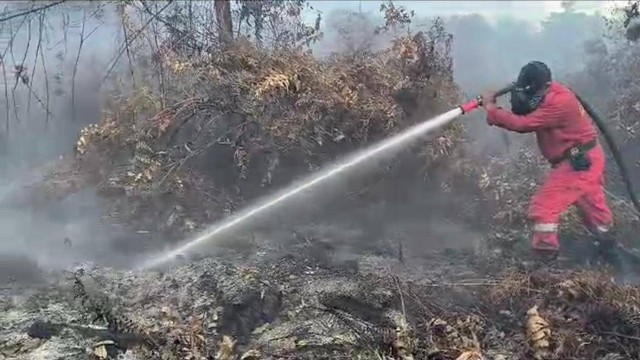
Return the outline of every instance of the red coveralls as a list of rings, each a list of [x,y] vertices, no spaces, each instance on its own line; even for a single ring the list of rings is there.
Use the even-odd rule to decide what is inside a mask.
[[[529,208],[529,217],[534,223],[532,246],[534,250],[559,250],[558,227],[561,215],[572,205],[576,205],[582,212],[585,225],[593,232],[607,232],[613,223],[612,213],[607,204],[604,189],[605,156],[601,146],[598,144],[587,153],[592,165],[588,171],[574,171],[566,159],[553,168],[542,186],[534,196]],[[564,86],[556,82],[552,82],[543,102],[536,110],[526,116],[519,116],[498,107],[494,104],[486,104],[487,120],[489,124],[520,133],[535,132],[542,155],[551,162],[562,157],[571,147],[582,145],[597,139],[597,132],[591,119],[572,92]]]

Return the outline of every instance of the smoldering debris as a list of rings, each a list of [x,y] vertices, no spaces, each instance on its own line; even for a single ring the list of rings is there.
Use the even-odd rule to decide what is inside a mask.
[[[32,359],[37,355],[49,360],[63,355],[66,359],[108,359],[124,356],[131,359],[193,359],[206,358],[229,359],[269,359],[282,358],[311,359],[334,358],[437,359],[510,359],[523,357],[541,359],[590,359],[635,358],[640,355],[637,318],[640,314],[640,289],[618,285],[605,275],[584,271],[541,270],[529,272],[513,269],[497,274],[478,274],[474,277],[434,277],[435,273],[423,273],[419,282],[403,280],[398,273],[399,266],[363,267],[357,274],[344,274],[331,268],[313,266],[301,257],[289,256],[262,264],[234,264],[208,259],[158,272],[125,272],[96,267],[58,273],[49,279],[51,284],[7,308],[1,315],[0,359]],[[473,266],[451,265],[434,257],[430,262],[440,268],[452,267],[450,273],[473,274]]]

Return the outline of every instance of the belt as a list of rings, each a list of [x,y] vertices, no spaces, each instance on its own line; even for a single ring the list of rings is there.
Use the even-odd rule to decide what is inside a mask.
[[[572,158],[581,153],[584,153],[589,151],[597,146],[598,142],[597,140],[593,140],[584,144],[578,145],[573,146],[565,151],[563,155],[555,159],[550,160],[551,166],[556,166],[565,160]]]

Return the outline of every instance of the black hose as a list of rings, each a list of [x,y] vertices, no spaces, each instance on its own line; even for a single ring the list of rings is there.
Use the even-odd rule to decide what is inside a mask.
[[[512,84],[507,85],[501,89],[496,92],[495,97],[497,98],[507,94],[508,93],[512,91],[515,86],[515,83],[510,83]]]
[[[624,183],[630,198],[638,214],[640,214],[640,203],[637,198],[631,182],[629,172],[623,159],[619,149],[601,117],[597,114],[593,108],[577,94],[574,92],[576,97],[589,116],[591,117],[603,136],[618,166]]]

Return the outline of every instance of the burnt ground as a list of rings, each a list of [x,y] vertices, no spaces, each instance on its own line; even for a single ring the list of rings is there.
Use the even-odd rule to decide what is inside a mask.
[[[640,357],[640,289],[616,284],[608,270],[600,265],[581,271],[584,254],[570,241],[565,248],[572,257],[560,268],[532,269],[522,263],[526,253],[483,249],[483,234],[445,219],[392,221],[377,210],[357,221],[358,211],[346,214],[342,222],[327,221],[259,230],[229,238],[212,250],[154,271],[132,271],[131,259],[165,242],[155,233],[93,221],[89,204],[94,201],[92,192],[83,191],[32,211],[32,224],[48,224],[25,235],[14,229],[3,234],[33,251],[5,253],[0,259],[0,359],[463,359],[600,359],[634,359]],[[60,224],[72,224],[78,236],[66,240]],[[20,206],[10,208],[14,225],[20,224]],[[366,225],[382,218],[373,232]]]
[[[187,358],[181,346],[174,344],[192,336],[182,331],[200,331],[208,346],[191,344],[186,352],[193,351],[205,357],[215,356],[220,335],[230,335],[237,343],[237,353],[258,348],[264,358],[278,356],[316,358],[320,356],[350,358],[352,352],[384,352],[376,343],[363,342],[357,336],[374,336],[373,341],[383,341],[383,333],[394,327],[386,312],[398,311],[397,293],[386,288],[377,279],[401,278],[427,285],[474,279],[476,272],[470,267],[453,264],[437,254],[420,259],[406,258],[402,264],[396,256],[368,255],[346,259],[325,239],[314,243],[305,239],[297,244],[287,243],[288,252],[266,247],[250,253],[245,249],[228,250],[217,258],[202,259],[156,272],[130,272],[85,265],[73,270],[48,273],[38,272],[31,263],[21,265],[31,273],[18,271],[17,259],[14,265],[3,262],[22,277],[14,277],[11,285],[4,284],[2,301],[3,311],[2,355],[6,358],[34,359],[87,358],[87,349],[100,340],[118,338],[115,334],[134,333],[143,329],[152,337],[176,337],[154,349],[155,354],[133,348],[125,352],[132,358],[166,358],[161,354],[176,352],[176,358]],[[200,326],[176,324],[176,329],[162,328],[165,316],[187,317],[181,321],[193,322],[201,315]],[[340,324],[340,316],[354,316],[352,324]],[[100,303],[86,314],[83,299],[88,303]],[[159,316],[160,323],[148,323],[148,316]],[[355,331],[348,327],[354,325],[372,328]],[[131,319],[117,326],[120,317]],[[90,327],[91,319],[103,326]],[[80,282],[85,290],[79,292],[76,288]],[[124,351],[118,341],[118,351]]]
[[[331,359],[457,359],[503,359],[630,359],[639,357],[640,292],[636,287],[616,285],[607,273],[555,269],[524,270],[501,254],[486,254],[466,249],[445,249],[417,252],[390,244],[377,244],[376,250],[345,257],[344,239],[326,234],[259,243],[249,247],[228,246],[214,257],[186,260],[157,271],[130,271],[85,264],[64,270],[41,271],[25,259],[2,260],[3,270],[14,269],[10,279],[5,278],[0,297],[0,359],[9,359]],[[539,318],[527,314],[534,307],[538,308]],[[537,318],[546,325],[531,329]]]

